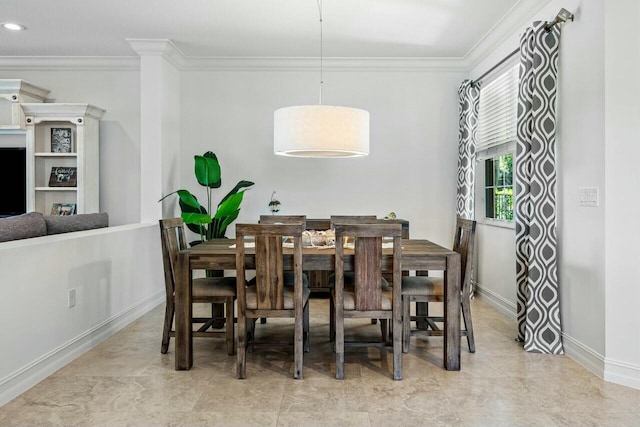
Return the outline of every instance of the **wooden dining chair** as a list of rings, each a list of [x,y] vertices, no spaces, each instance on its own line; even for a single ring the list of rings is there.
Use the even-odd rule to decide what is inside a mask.
[[[236,280],[232,277],[206,277],[192,279],[192,295],[193,303],[211,303],[212,317],[192,317],[192,323],[202,325],[193,333],[193,337],[210,337],[225,334],[227,351],[229,355],[235,354],[234,324],[234,304],[236,297]],[[175,311],[175,273],[177,257],[179,251],[187,248],[184,224],[182,217],[159,219],[162,248],[166,295],[166,302],[163,333],[161,349],[161,353],[167,353],[171,336],[175,338],[175,332],[173,326]],[[216,320],[222,320],[214,317],[214,304],[224,304],[226,315],[223,320],[225,325],[224,329],[218,330],[211,329]]]
[[[403,323],[403,352],[409,352],[410,338],[412,334],[420,333],[432,336],[443,336],[443,330],[437,325],[445,322],[441,316],[429,316],[428,307],[424,316],[410,316],[410,302],[425,303],[444,302],[444,279],[440,277],[418,275],[414,276],[402,276]],[[461,336],[466,336],[470,353],[475,352],[475,345],[470,305],[471,295],[470,296],[474,246],[475,242],[476,221],[463,219],[458,217],[456,221],[453,250],[461,254],[461,308],[464,327],[461,331]],[[412,320],[423,321],[427,324],[427,329],[411,329]]]
[[[383,287],[382,244],[383,237],[393,237],[393,253],[391,269],[397,284],[401,281],[401,242],[402,228],[400,224],[343,224],[335,223],[336,238],[335,261],[335,286],[331,293],[334,310],[334,327],[336,362],[336,379],[344,379],[344,360],[345,346],[355,342],[345,342],[345,320],[354,318],[387,319],[391,321],[393,332],[393,379],[398,380],[402,379],[402,310],[400,289],[399,285],[393,288]],[[352,288],[345,286],[344,241],[346,236],[354,238],[354,282]],[[386,339],[366,345],[386,345]]]
[[[298,223],[302,223],[306,230],[306,215],[261,215],[259,221],[260,224],[277,224]]]
[[[335,229],[335,223],[346,224],[373,224],[378,223],[377,215],[330,215],[330,228]],[[345,272],[345,287],[352,287],[354,282],[353,272]],[[335,280],[335,273],[329,274],[328,284],[329,288],[333,288]],[[387,330],[383,325],[383,338],[386,339]],[[372,325],[377,323],[377,319],[373,318],[371,321]],[[332,332],[334,328],[330,328],[330,335]],[[351,236],[345,236],[346,239]],[[331,306],[330,310],[334,310]],[[386,284],[388,287],[388,280]]]
[[[302,223],[294,224],[236,224],[236,256],[238,323],[236,372],[238,378],[246,378],[246,353],[249,337],[252,346],[256,345],[255,334],[248,334],[256,318],[294,318],[294,378],[299,379],[303,378],[303,352],[309,350],[309,288],[303,286],[302,259],[302,234],[304,227]],[[253,237],[255,248],[255,286],[247,286],[246,276],[248,268],[245,257],[245,241],[246,237]],[[293,264],[285,264],[283,255],[283,237],[293,237]],[[292,270],[294,275],[293,288],[284,284],[284,269]]]
[[[302,223],[306,230],[306,215],[261,215],[259,221],[260,224],[274,224],[297,223]],[[285,286],[293,286],[294,282],[294,276],[293,271],[287,269],[284,273],[284,278]],[[303,271],[303,285],[308,288],[308,279],[307,274]],[[250,286],[255,283],[255,278],[249,281]],[[266,318],[261,318],[261,323],[266,324]]]
[[[376,215],[330,215],[330,226],[333,230],[336,223],[345,224],[374,224],[378,222]]]

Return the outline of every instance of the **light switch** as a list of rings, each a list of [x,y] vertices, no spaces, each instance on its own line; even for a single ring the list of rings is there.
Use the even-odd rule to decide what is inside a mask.
[[[599,191],[598,187],[583,187],[579,189],[579,207],[599,207]]]

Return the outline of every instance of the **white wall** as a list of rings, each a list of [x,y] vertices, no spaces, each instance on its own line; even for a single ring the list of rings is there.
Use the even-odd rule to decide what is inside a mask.
[[[604,13],[606,30],[605,51],[605,70],[606,98],[605,107],[606,143],[605,147],[606,185],[606,353],[605,379],[640,388],[640,313],[638,306],[640,295],[636,268],[640,259],[640,248],[638,244],[640,233],[634,225],[637,221],[636,216],[640,203],[635,197],[640,187],[640,170],[634,163],[640,156],[639,136],[640,132],[640,108],[637,102],[640,97],[640,5],[637,0],[607,2]]]
[[[0,303],[0,340],[2,347],[0,354],[0,406],[4,404],[163,301],[165,296],[161,250],[157,223],[129,225],[0,243],[0,281],[3,293]],[[76,307],[68,308],[69,289],[76,289]]]
[[[519,45],[519,37],[524,27],[536,20],[552,20],[560,9],[564,7],[575,14],[575,21],[563,25],[560,45],[557,114],[558,121],[556,146],[558,177],[557,195],[559,255],[558,260],[561,306],[561,318],[565,339],[565,350],[592,370],[602,372],[605,349],[605,313],[604,309],[605,279],[604,247],[605,239],[605,167],[603,159],[605,153],[604,112],[604,0],[552,0],[529,21],[500,45],[471,71],[471,77],[477,77]],[[479,225],[481,265],[478,269],[480,286],[500,304],[511,303],[515,308],[515,252],[490,260],[488,254],[504,252],[504,248],[514,248],[514,231]],[[598,187],[600,191],[600,206],[596,208],[578,207],[578,191],[579,187]],[[575,351],[575,346],[579,347],[580,356]]]
[[[81,69],[54,69],[26,67],[22,69],[13,67],[4,69],[0,63],[0,79],[22,79],[50,90],[49,96],[52,102],[89,103],[107,110],[100,123],[100,209],[109,213],[110,225],[138,223],[140,218],[140,90],[139,71],[130,69],[84,69],[82,60],[73,65]]]
[[[273,190],[282,204],[281,214],[303,213],[310,218],[326,218],[332,214],[374,214],[382,217],[394,210],[400,218],[409,219],[411,236],[431,239],[446,245],[451,245],[455,215],[455,190],[457,159],[457,87],[464,77],[462,73],[443,71],[413,71],[333,70],[324,73],[323,103],[363,108],[370,112],[371,128],[371,148],[369,157],[348,159],[308,159],[279,157],[273,154],[273,111],[284,106],[318,103],[318,73],[307,71],[189,71],[182,72],[182,184],[203,200],[205,195],[193,176],[193,155],[210,150],[217,154],[222,168],[222,188],[214,191],[215,203],[242,178],[257,184],[245,194],[239,221],[255,222],[260,214],[269,214],[267,207]],[[233,225],[227,235],[233,236]]]

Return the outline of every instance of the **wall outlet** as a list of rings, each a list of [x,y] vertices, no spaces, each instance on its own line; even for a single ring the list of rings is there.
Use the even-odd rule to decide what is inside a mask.
[[[71,308],[75,306],[76,304],[76,290],[77,289],[73,288],[69,290],[68,299],[68,308]]]
[[[599,191],[598,187],[583,187],[579,189],[579,207],[599,207]]]

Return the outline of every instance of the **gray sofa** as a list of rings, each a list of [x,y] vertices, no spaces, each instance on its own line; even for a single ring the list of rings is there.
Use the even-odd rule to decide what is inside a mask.
[[[65,216],[45,216],[38,212],[30,212],[21,215],[0,219],[0,242],[71,232],[85,230],[108,227],[108,213],[97,213],[81,214]]]

